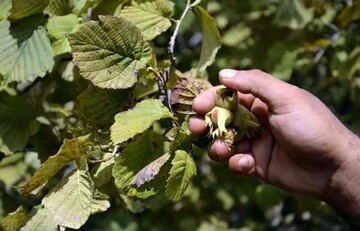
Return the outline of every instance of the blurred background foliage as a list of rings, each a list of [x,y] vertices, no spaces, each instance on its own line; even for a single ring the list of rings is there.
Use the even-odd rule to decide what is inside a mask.
[[[342,0],[238,0],[226,0],[220,1],[208,0],[207,9],[214,18],[223,38],[223,46],[220,50],[214,63],[202,77],[207,78],[215,85],[218,83],[217,76],[218,71],[224,68],[243,69],[261,69],[311,92],[317,96],[331,108],[342,121],[356,132],[360,131],[360,1]],[[101,189],[111,197],[111,207],[108,211],[92,216],[80,230],[197,230],[201,231],[220,230],[350,230],[345,222],[325,204],[316,199],[287,193],[252,178],[245,178],[232,176],[225,163],[216,163],[208,159],[204,150],[197,149],[194,154],[199,170],[198,174],[182,200],[174,204],[167,201],[164,196],[160,195],[142,202],[131,199],[116,190],[112,183],[104,184]],[[76,124],[73,108],[74,100],[85,88],[87,83],[69,70],[69,57],[60,57],[57,61],[57,70],[50,74],[34,89],[27,91],[28,85],[17,85],[16,90],[38,100],[34,101],[31,108],[24,112],[29,117],[33,110],[41,110],[46,120],[35,129],[31,124],[27,124],[28,134],[18,134],[30,137],[26,150],[3,158],[9,150],[1,149],[0,176],[0,215],[1,219],[21,205],[28,208],[39,203],[39,198],[21,198],[14,186],[22,185],[47,157],[56,153],[63,139],[82,131],[74,129],[68,130]],[[190,13],[183,24],[176,44],[176,54],[178,61],[178,69],[183,72],[196,69],[201,43],[200,25]],[[127,1],[121,0],[87,1],[92,8],[92,16],[95,20],[99,14],[116,14],[117,6]],[[158,58],[168,59],[167,48],[172,29],[153,40]],[[185,6],[185,1],[175,0],[175,18],[179,18]],[[0,107],[5,110],[7,101],[3,92],[0,98]],[[12,88],[7,88],[3,91],[11,92]]]

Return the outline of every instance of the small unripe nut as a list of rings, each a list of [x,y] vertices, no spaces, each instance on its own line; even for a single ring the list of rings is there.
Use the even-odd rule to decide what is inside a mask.
[[[253,138],[257,136],[259,132],[260,128],[260,124],[254,115],[248,110],[243,106],[239,104],[237,92],[226,88],[221,88],[216,91],[216,98],[215,107],[209,112],[205,116],[205,120],[206,124],[209,128],[209,134],[214,138],[221,138],[225,140],[229,148],[235,143],[240,141],[244,138]]]

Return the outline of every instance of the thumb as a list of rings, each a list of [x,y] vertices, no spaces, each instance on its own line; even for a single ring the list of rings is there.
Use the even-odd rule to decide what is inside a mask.
[[[290,84],[284,82],[262,71],[258,70],[252,70],[240,71],[229,69],[225,69],[220,71],[219,76],[220,82],[227,87],[231,89],[236,90],[242,93],[249,93],[258,98],[265,103],[270,106],[276,106],[276,102],[282,101],[292,97],[296,91],[297,87]]]

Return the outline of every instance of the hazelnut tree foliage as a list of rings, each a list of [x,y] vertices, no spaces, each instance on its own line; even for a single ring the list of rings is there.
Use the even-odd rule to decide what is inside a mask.
[[[205,118],[210,130],[206,137],[193,137],[188,130],[187,121],[192,114],[191,102],[199,93],[215,84],[218,70],[225,68],[259,68],[311,91],[327,103],[344,121],[355,129],[360,129],[359,115],[360,61],[360,1],[261,0],[231,1],[196,0],[192,1],[147,0],[1,0],[0,5],[0,216],[2,230],[142,230],[211,230],[234,230],[243,227],[253,230],[277,230],[282,229],[305,230],[335,230],[347,228],[341,219],[325,205],[314,199],[289,194],[253,179],[236,178],[226,171],[226,165],[212,163],[205,154],[205,147],[213,137],[222,137],[230,144],[244,137],[256,137],[260,127],[255,117],[239,104],[232,91],[225,89],[219,90],[216,107]]]

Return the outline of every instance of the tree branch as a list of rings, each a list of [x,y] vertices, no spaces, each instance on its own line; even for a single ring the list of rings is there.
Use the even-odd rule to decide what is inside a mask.
[[[176,58],[174,54],[174,49],[176,40],[179,30],[180,27],[186,15],[191,8],[191,1],[189,0],[187,0],[187,3],[185,8],[179,20],[177,20],[177,23],[174,31],[169,43],[168,52],[170,56],[171,66],[170,64],[169,76],[170,76],[175,68],[176,64]]]

